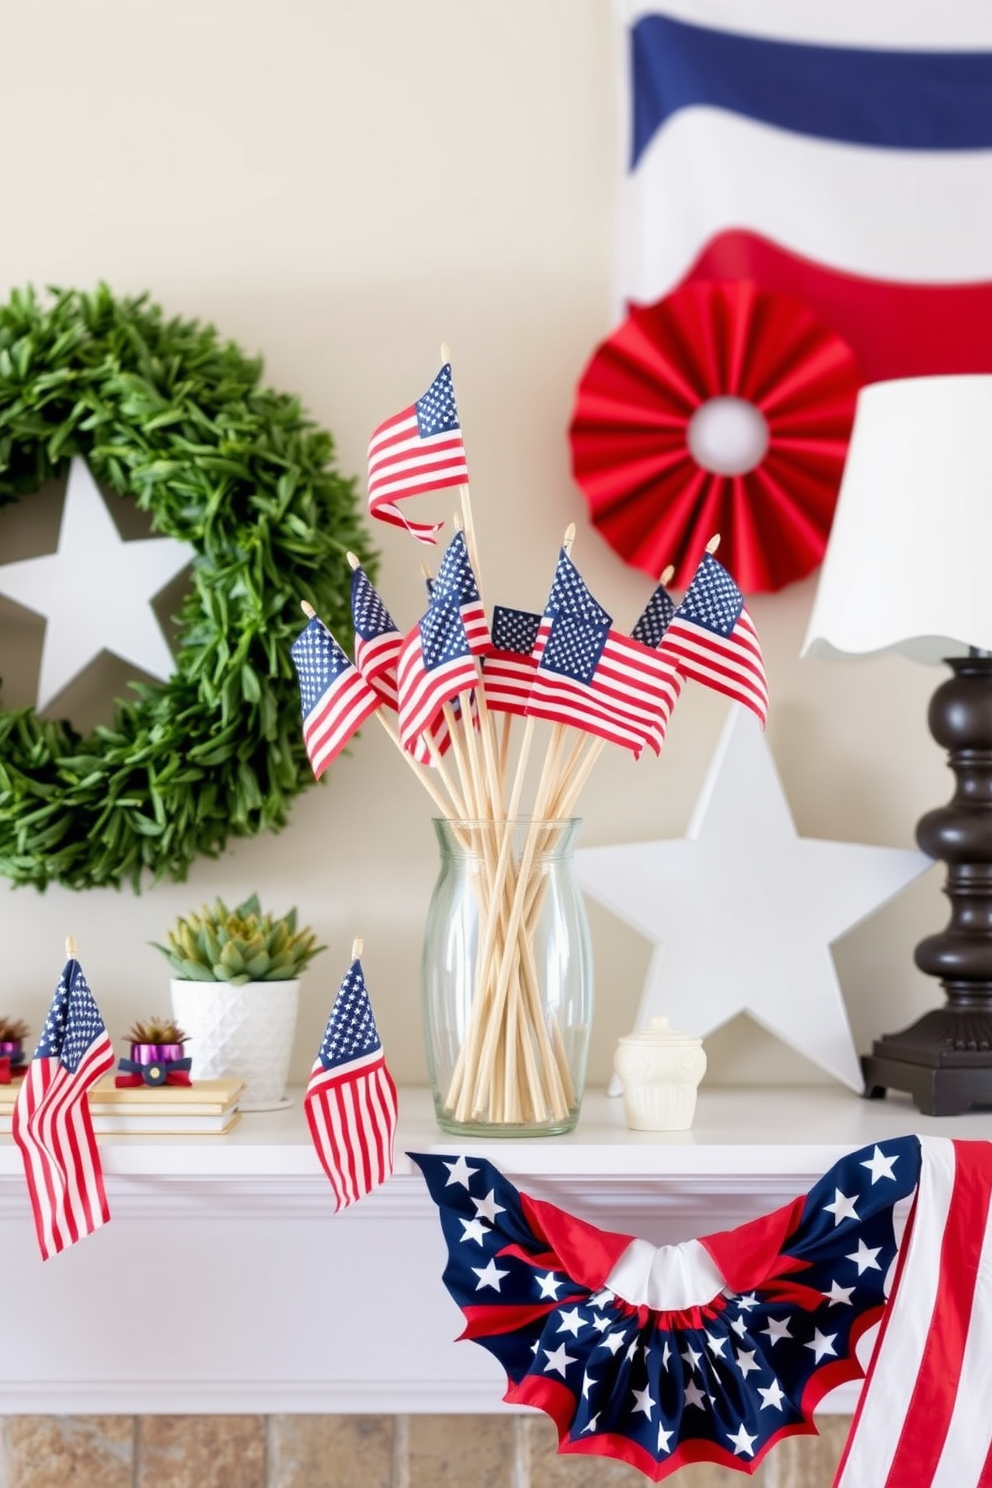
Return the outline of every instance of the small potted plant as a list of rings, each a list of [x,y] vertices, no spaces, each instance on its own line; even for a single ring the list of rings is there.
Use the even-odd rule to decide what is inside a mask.
[[[29,1027],[23,1020],[0,1016],[0,1083],[10,1083],[13,1076],[23,1074],[26,1066],[25,1061],[24,1040],[28,1037]]]
[[[234,1077],[246,1082],[240,1105],[242,1111],[272,1109],[283,1106],[296,1023],[301,973],[323,948],[310,928],[298,928],[295,908],[278,917],[262,911],[257,894],[231,910],[221,899],[179,919],[163,945],[153,943],[165,955],[174,974],[170,986],[173,1017],[191,1044],[192,1080]]]
[[[131,1087],[139,1085],[190,1084],[191,1060],[185,1053],[186,1034],[173,1019],[154,1016],[148,1019],[134,1022],[127,1035],[130,1055],[120,1058],[115,1083],[117,1087]]]

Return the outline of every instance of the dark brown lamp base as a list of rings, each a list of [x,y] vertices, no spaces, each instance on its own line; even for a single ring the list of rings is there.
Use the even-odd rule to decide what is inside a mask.
[[[921,1112],[936,1116],[960,1114],[975,1106],[992,1106],[992,656],[981,655],[950,660],[954,675],[936,689],[927,717],[933,737],[948,750],[948,760],[957,784],[949,805],[927,813],[917,827],[917,842],[923,851],[949,865],[945,890],[951,904],[951,918],[945,930],[921,941],[914,956],[920,970],[940,978],[948,1001],[901,1032],[881,1037],[862,1061],[866,1097],[879,1098],[890,1088],[910,1093]]]

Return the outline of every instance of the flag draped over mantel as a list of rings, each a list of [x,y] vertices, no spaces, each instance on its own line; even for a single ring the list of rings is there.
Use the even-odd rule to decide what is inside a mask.
[[[632,304],[651,304],[688,281],[744,280],[806,304],[851,347],[866,381],[918,375],[992,371],[992,11],[978,0],[947,6],[899,6],[875,0],[844,7],[815,0],[800,7],[764,0],[641,3],[615,0],[620,31],[623,171],[617,241],[617,318]]]

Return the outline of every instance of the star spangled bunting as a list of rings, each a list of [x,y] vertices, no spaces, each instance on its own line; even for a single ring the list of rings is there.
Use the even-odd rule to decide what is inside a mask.
[[[110,1219],[99,1152],[88,1107],[87,1092],[115,1063],[114,1049],[79,963],[74,957],[65,963],[37,1049],[25,1075],[12,1115],[12,1136],[20,1149],[42,1259],[47,1259],[99,1228]]]
[[[291,646],[291,651],[299,681],[304,740],[315,778],[319,779],[328,766],[347,744],[361,725],[380,705],[381,697],[351,661],[318,617],[313,617]]]
[[[920,1171],[920,1139],[906,1136],[852,1153],[830,1170],[803,1199],[730,1232],[659,1249],[635,1237],[604,1231],[548,1203],[520,1193],[486,1159],[409,1154],[422,1170],[439,1213],[448,1255],[443,1281],[467,1320],[464,1334],[493,1354],[508,1374],[507,1402],[539,1407],[556,1421],[561,1452],[599,1454],[625,1460],[656,1481],[701,1459],[749,1473],[784,1435],[815,1432],[812,1411],[827,1390],[862,1373],[854,1350],[861,1335],[882,1315],[887,1272],[896,1254],[893,1205],[913,1193]]]
[[[435,585],[426,613],[405,639],[397,670],[399,700],[398,711],[400,739],[405,749],[412,750],[417,739],[434,721],[446,702],[475,686],[478,681],[478,671],[458,606],[449,591],[441,591]]]
[[[767,718],[768,694],[763,660],[757,634],[742,595],[733,578],[710,553],[705,553],[685,594],[665,632],[660,649],[684,675],[747,705],[765,726]]]
[[[470,559],[464,532],[458,530],[446,549],[436,576],[429,590],[429,598],[445,598],[457,607],[461,615],[470,649],[476,655],[484,655],[490,645],[490,632],[475,574]]]
[[[454,394],[451,367],[447,362],[421,398],[379,426],[371,437],[368,449],[368,503],[371,516],[390,524],[403,527],[424,544],[432,544],[441,525],[409,522],[395,502],[419,494],[468,483],[468,470]]]
[[[536,643],[541,622],[540,614],[496,605],[493,611],[491,646],[483,661],[483,677],[487,704],[490,710],[522,716],[525,712],[537,667]]]
[[[304,1107],[313,1143],[335,1193],[335,1211],[345,1208],[380,1186],[393,1171],[393,1149],[397,1117],[397,1090],[387,1068],[360,962],[356,957],[342,981],[304,1094]]]

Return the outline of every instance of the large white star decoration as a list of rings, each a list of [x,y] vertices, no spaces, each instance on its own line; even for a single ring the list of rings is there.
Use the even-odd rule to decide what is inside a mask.
[[[674,1433],[672,1429],[667,1429],[659,1424],[658,1433],[657,1451],[670,1452],[669,1442]]]
[[[695,1382],[690,1380],[686,1385],[684,1391],[684,1403],[701,1409],[705,1409],[705,1395],[702,1389]]]
[[[550,1272],[541,1277],[539,1275],[536,1279],[542,1298],[556,1300],[558,1291],[564,1284],[554,1273]]]
[[[561,1312],[560,1317],[560,1324],[557,1332],[569,1332],[573,1337],[577,1337],[580,1328],[584,1321],[578,1308],[573,1308],[568,1312]]]
[[[779,1320],[769,1317],[767,1327],[761,1331],[768,1336],[772,1344],[784,1338],[792,1338],[788,1317]]]
[[[831,1283],[830,1291],[822,1293],[823,1297],[832,1305],[842,1305],[853,1306],[851,1299],[855,1287],[842,1287],[835,1278]]]
[[[156,679],[167,680],[174,671],[174,659],[150,602],[195,556],[192,546],[166,536],[124,542],[85,461],[76,455],[71,461],[56,553],[0,565],[0,593],[46,618],[37,697],[37,709],[42,709],[102,651],[110,652]]]
[[[635,1027],[645,1027],[652,1017],[666,1015],[683,1032],[704,1037],[741,1011],[836,1078],[860,1093],[863,1081],[830,945],[932,867],[932,860],[919,852],[799,837],[765,737],[750,711],[734,704],[684,838],[581,849],[576,854],[577,875],[585,891],[655,944]]]
[[[468,1220],[464,1218],[460,1218],[464,1233],[461,1238],[462,1242],[472,1240],[481,1245],[485,1244],[486,1237],[493,1232],[486,1227],[479,1218]]]

